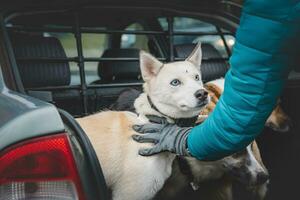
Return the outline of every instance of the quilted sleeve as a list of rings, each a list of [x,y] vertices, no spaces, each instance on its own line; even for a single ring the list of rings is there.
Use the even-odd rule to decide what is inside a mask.
[[[226,75],[224,92],[219,101],[214,111],[203,124],[193,128],[187,139],[187,144],[191,154],[201,160],[216,160],[231,154],[244,148],[262,131],[265,122],[272,110],[283,88],[287,75],[292,64],[291,60],[294,53],[295,48],[294,44],[300,40],[300,1],[290,0],[246,0],[244,5],[239,27],[236,34],[236,41],[230,61],[231,68]]]

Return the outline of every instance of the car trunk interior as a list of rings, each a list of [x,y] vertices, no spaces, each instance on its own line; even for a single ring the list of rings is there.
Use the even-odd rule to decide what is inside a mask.
[[[182,60],[193,47],[190,43],[186,49],[187,42],[173,44],[174,40],[180,36],[194,36],[217,35],[222,43],[225,54],[221,53],[209,44],[204,45],[204,63],[207,75],[203,75],[206,81],[224,76],[229,67],[228,61],[231,51],[226,37],[234,36],[235,27],[225,20],[219,20],[206,15],[214,9],[203,9],[201,14],[197,15],[193,12],[177,12],[169,10],[149,9],[136,10],[108,7],[104,12],[102,7],[96,8],[91,6],[79,11],[72,9],[63,9],[56,11],[27,12],[23,11],[9,14],[5,21],[5,28],[9,35],[8,39],[13,49],[17,65],[20,75],[26,93],[33,96],[55,104],[58,107],[67,111],[76,117],[87,115],[107,109],[115,102],[121,92],[125,89],[131,88],[142,89],[142,81],[139,69],[138,53],[140,49],[144,49],[164,61]],[[295,71],[290,75],[281,98],[281,105],[292,121],[292,129],[284,133],[276,132],[267,127],[257,139],[263,160],[270,174],[269,192],[266,199],[272,200],[281,199],[294,199],[298,194],[298,184],[300,177],[300,164],[299,159],[300,145],[300,108],[298,104],[300,100],[300,73]],[[185,17],[199,19],[208,24],[213,24],[214,32],[203,32],[203,30],[191,30],[184,32],[180,30],[174,31],[175,17]],[[234,187],[234,199],[248,199],[249,196],[240,184],[236,183]],[[201,192],[187,192],[178,196],[178,199],[196,199],[201,197]],[[89,51],[88,46],[98,37],[102,42],[97,43],[102,50]],[[164,18],[167,24],[165,30],[159,23],[158,18]],[[137,41],[142,35],[147,37],[146,42],[134,43],[130,40]]]

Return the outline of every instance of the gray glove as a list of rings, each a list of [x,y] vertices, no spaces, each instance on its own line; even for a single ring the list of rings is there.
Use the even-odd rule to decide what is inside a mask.
[[[187,137],[192,127],[184,128],[178,127],[177,125],[168,123],[165,119],[159,118],[154,119],[156,120],[149,120],[155,123],[150,123],[143,125],[134,125],[133,128],[136,132],[143,134],[141,135],[133,135],[132,138],[136,141],[142,143],[153,143],[155,144],[152,148],[140,149],[139,154],[143,156],[151,156],[151,155],[166,151],[169,151],[178,155],[185,156],[190,156],[190,155],[187,149]]]

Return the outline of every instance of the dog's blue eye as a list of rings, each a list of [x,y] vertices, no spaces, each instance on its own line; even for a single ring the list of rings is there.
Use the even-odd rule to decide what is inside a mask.
[[[181,84],[181,82],[177,79],[175,79],[171,81],[170,84],[174,86],[177,86]]]
[[[200,78],[198,74],[195,76],[195,80],[198,81],[200,80]]]

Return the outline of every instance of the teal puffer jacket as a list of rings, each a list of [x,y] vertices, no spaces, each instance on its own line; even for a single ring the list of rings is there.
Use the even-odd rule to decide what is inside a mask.
[[[297,47],[299,52],[300,45],[296,46],[294,45],[300,41],[300,0],[245,0],[239,27],[236,34],[236,41],[230,61],[231,68],[226,75],[224,92],[213,112],[204,123],[192,129],[188,137],[187,144],[191,154],[201,160],[213,160],[218,159],[238,151],[246,147],[262,131],[265,121],[270,114],[281,92],[289,70],[292,66],[294,51]]]

